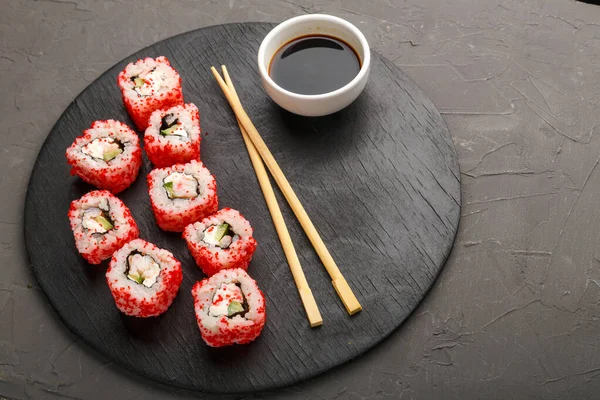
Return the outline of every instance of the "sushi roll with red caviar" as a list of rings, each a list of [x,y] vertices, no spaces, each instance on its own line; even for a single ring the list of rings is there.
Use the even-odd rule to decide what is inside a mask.
[[[79,199],[72,202],[68,214],[71,228],[73,232],[77,249],[82,256],[91,264],[98,264],[111,257],[113,253],[127,243],[139,237],[139,230],[129,210],[122,201],[109,192],[104,190],[89,192]]]
[[[159,248],[153,244],[140,239],[136,239],[126,244],[113,255],[106,276],[107,282],[115,301],[117,308],[126,315],[138,317],[150,317],[157,316],[165,312],[172,303],[176,296],[182,281],[182,271],[180,263],[171,252]]]
[[[183,236],[187,243],[188,247],[196,262],[206,275],[210,276],[224,269],[235,268],[247,269],[257,245],[256,241],[252,236],[253,230],[249,222],[236,210],[229,208],[225,208],[214,214],[186,227],[184,231]]]
[[[200,159],[200,148],[201,138],[200,119],[197,107],[193,104],[186,104],[172,107],[167,109],[157,110],[152,113],[149,121],[149,125],[144,134],[144,147],[150,161],[159,168]]]
[[[171,66],[166,57],[161,56],[154,59],[149,57],[127,65],[120,73],[117,80],[126,110],[139,130],[143,131],[147,128],[150,115],[156,110],[184,104],[181,86],[181,79],[178,73]]]
[[[90,128],[84,131],[83,135],[76,138],[72,145],[66,150],[66,158],[71,167],[71,175],[77,175],[85,181],[99,188],[108,190],[116,194],[130,186],[136,180],[142,161],[142,155],[137,134],[122,122],[112,120],[94,121]]]
[[[168,231],[182,232],[186,226],[200,220],[217,211],[218,207],[218,199],[216,191],[216,182],[209,170],[199,161],[194,160],[185,164],[179,164],[166,168],[153,169],[148,175],[147,179],[151,204],[157,223],[161,229]]]
[[[196,317],[202,338],[209,346],[218,347],[236,344],[244,344],[254,341],[260,334],[266,321],[265,302],[264,296],[253,279],[242,269],[233,269],[223,270],[212,276],[196,283],[192,290]]]

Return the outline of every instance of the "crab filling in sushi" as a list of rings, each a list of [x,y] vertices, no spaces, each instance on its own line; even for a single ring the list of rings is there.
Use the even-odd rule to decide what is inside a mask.
[[[157,67],[148,72],[142,73],[136,76],[132,76],[130,79],[133,84],[133,90],[137,93],[139,97],[144,97],[152,95],[159,92],[161,88],[165,87],[168,88],[169,86],[167,82],[167,74],[163,64],[159,64]]]
[[[114,224],[109,215],[108,211],[108,207],[109,206],[105,205],[106,210],[99,208],[94,207],[86,209],[83,214],[82,225],[89,233],[96,234],[103,234],[113,229],[114,228]]]
[[[125,270],[125,274],[129,280],[131,280],[150,288],[155,284],[160,273],[160,265],[149,255],[145,255],[137,251],[132,251],[127,258],[127,265]]]
[[[212,303],[209,309],[209,316],[216,317],[227,316],[228,318],[232,318],[238,315],[244,317],[249,310],[249,305],[241,289],[240,283],[227,282],[229,283],[222,283],[213,296]]]
[[[174,172],[167,176],[163,181],[163,186],[167,194],[170,199],[192,199],[200,195],[199,188],[199,184],[196,178],[190,174],[178,172]]]
[[[165,137],[170,136],[178,137],[188,139],[189,135],[183,124],[179,120],[174,114],[167,114],[162,118],[161,122],[160,131],[160,135]]]
[[[232,229],[230,224],[224,222],[220,224],[210,226],[201,233],[200,238],[206,244],[219,247],[223,249],[227,249],[231,244],[239,239],[239,235],[236,234]]]
[[[115,139],[111,137],[103,137],[95,139],[81,148],[81,151],[85,154],[93,158],[103,160],[106,162],[110,161],[115,158],[124,151],[124,145],[120,141]]]

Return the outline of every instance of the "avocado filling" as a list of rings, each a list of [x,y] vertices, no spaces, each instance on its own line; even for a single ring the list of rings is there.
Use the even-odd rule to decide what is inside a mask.
[[[115,139],[111,137],[104,137],[95,139],[89,143],[82,147],[81,151],[85,154],[93,158],[102,160],[108,162],[115,158],[124,151],[124,145],[120,141]]]
[[[224,222],[220,224],[210,226],[204,230],[203,234],[202,239],[206,244],[213,245],[224,249],[229,248],[229,246],[239,238],[239,236],[233,232],[232,228],[229,224]]]
[[[175,114],[167,114],[162,118],[160,130],[160,135],[165,137],[170,136],[174,136],[184,138],[188,138],[188,133],[185,129],[182,123],[179,122],[178,118],[173,115]]]
[[[132,251],[127,257],[127,263],[125,273],[128,279],[149,288],[155,284],[160,273],[160,266],[151,256],[143,254],[137,251]]]
[[[222,283],[213,297],[212,303],[209,309],[209,315],[214,317],[227,316],[228,318],[232,318],[238,315],[244,317],[249,310],[249,305],[241,289],[241,284],[229,282],[230,283]]]
[[[82,221],[82,225],[88,232],[93,233],[103,234],[113,229],[114,228],[114,224],[109,215],[108,210],[104,210],[95,207],[84,210]]]
[[[163,186],[167,194],[170,199],[191,199],[195,198],[200,194],[198,181],[191,175],[179,172],[174,172],[167,176],[163,181]]]
[[[140,88],[145,84],[145,80],[144,79],[139,77],[134,77],[136,78],[130,78],[133,80],[134,84],[134,88]]]

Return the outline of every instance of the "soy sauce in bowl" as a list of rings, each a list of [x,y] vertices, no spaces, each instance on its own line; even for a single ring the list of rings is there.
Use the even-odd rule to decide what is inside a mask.
[[[358,74],[361,68],[361,61],[355,50],[345,42],[335,37],[323,35],[307,35],[292,40],[281,47],[272,58],[269,67],[269,75],[277,85],[291,92],[306,95],[317,95],[332,92],[343,87],[352,81]]]

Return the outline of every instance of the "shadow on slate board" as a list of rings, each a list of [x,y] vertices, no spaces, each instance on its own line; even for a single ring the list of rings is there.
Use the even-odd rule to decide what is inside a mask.
[[[89,345],[120,366],[162,383],[209,392],[245,392],[269,389],[298,382],[346,362],[374,346],[398,327],[425,296],[444,264],[456,235],[460,212],[459,170],[453,143],[442,117],[420,89],[389,61],[374,53],[370,82],[357,101],[337,114],[319,118],[304,118],[290,114],[274,105],[262,91],[255,63],[259,43],[273,25],[259,22],[208,27],[176,36],[139,51],[108,70],[73,101],[54,126],[40,152],[31,177],[26,200],[25,231],[27,247],[36,277],[52,305],[67,325]],[[216,349],[204,345],[196,326],[190,289],[202,277],[179,234],[164,233],[157,226],[151,211],[145,177],[152,168],[146,157],[137,182],[118,196],[131,208],[141,232],[141,237],[173,252],[182,263],[184,277],[178,297],[165,315],[145,320],[122,316],[115,307],[103,275],[106,265],[90,266],[77,253],[67,217],[70,202],[93,188],[70,175],[64,156],[65,149],[93,120],[114,118],[133,126],[122,105],[115,78],[128,62],[142,57],[166,55],[182,76],[185,100],[196,104],[200,110],[203,135],[201,158],[217,179],[220,205],[238,209],[252,222],[259,245],[249,269],[266,296],[268,321],[261,336],[253,344]],[[347,314],[317,256],[278,190],[277,194],[301,262],[324,319],[323,327],[310,329],[279,242],[232,113],[209,70],[211,65],[227,64],[247,110],[321,234],[364,309],[352,318]]]

